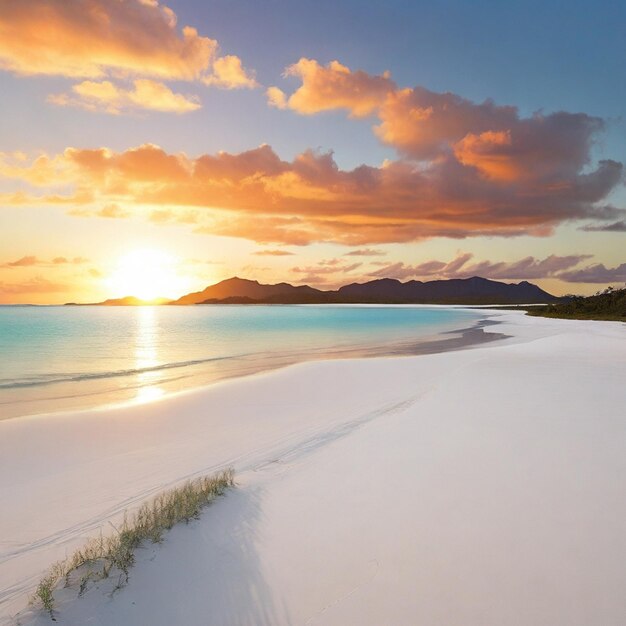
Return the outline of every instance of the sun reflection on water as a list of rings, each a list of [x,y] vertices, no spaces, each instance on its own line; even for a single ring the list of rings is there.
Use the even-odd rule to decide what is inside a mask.
[[[158,354],[158,329],[156,307],[150,306],[137,306],[135,346],[135,367],[138,371],[138,386],[135,401],[141,403],[152,401],[162,396],[165,391],[157,384],[161,373],[152,369],[159,365]]]

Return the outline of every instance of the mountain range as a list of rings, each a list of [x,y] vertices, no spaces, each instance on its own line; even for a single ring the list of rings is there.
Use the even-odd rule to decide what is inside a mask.
[[[320,290],[306,285],[296,286],[286,283],[272,284],[262,284],[257,281],[234,277],[210,286],[201,291],[188,294],[170,303],[174,305],[203,304],[302,304],[325,303],[386,303],[409,304],[530,304],[555,302],[559,299],[531,283],[524,281],[517,283],[505,283],[478,277],[463,279],[437,280],[425,282],[412,280],[407,282],[391,279],[380,279],[362,283],[352,283],[335,290]]]
[[[343,303],[402,304],[465,304],[469,305],[492,304],[544,304],[553,303],[561,300],[529,282],[505,283],[478,277],[463,279],[433,280],[425,282],[413,280],[406,282],[387,278],[345,285],[336,290],[320,290],[307,285],[295,286],[288,283],[263,284],[258,281],[233,277],[207,287],[201,291],[189,293],[174,301],[162,298],[147,301],[131,296],[91,304],[106,306],[175,305],[219,304],[322,304]]]

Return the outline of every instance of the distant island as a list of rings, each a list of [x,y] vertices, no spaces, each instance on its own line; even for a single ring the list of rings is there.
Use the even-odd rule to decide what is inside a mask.
[[[380,279],[362,283],[352,283],[335,290],[320,290],[307,285],[295,286],[287,283],[271,284],[262,284],[257,281],[234,277],[210,286],[201,291],[190,293],[176,300],[158,299],[147,301],[130,296],[91,304],[106,306],[137,306],[151,304],[187,305],[210,304],[449,304],[472,305],[505,304],[549,304],[559,302],[559,298],[526,281],[515,283],[505,283],[478,277],[462,279],[437,280],[425,282],[413,280],[405,282],[393,279]]]
[[[108,299],[102,302],[92,303],[66,303],[66,306],[139,306],[162,305],[171,303],[171,300],[167,298],[158,298],[147,300],[138,298],[134,296],[127,296],[120,298]]]

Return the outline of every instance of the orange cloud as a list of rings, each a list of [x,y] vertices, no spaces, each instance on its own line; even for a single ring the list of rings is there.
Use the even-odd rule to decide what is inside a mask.
[[[134,81],[134,88],[128,92],[127,96],[132,105],[139,108],[175,113],[187,113],[190,111],[197,111],[200,107],[197,96],[186,96],[174,92],[164,84],[143,78]]]
[[[488,177],[505,181],[515,181],[522,176],[523,172],[515,160],[507,153],[511,145],[511,136],[510,131],[487,131],[478,135],[469,133],[461,140],[454,145],[454,153],[458,161],[464,165],[475,167],[480,170]]]
[[[296,217],[258,216],[247,216],[231,212],[224,214],[210,217],[208,222],[203,226],[199,226],[193,231],[199,234],[207,234],[248,239],[260,244],[276,244],[300,246],[304,246],[320,240],[320,233],[316,232],[314,224],[309,223]]]
[[[48,102],[60,106],[72,106],[95,112],[103,112],[116,115],[131,110],[140,109],[181,114],[197,110],[201,107],[198,97],[175,93],[163,83],[148,79],[135,79],[132,86],[129,90],[109,81],[84,81],[73,86],[71,94],[64,93],[51,95],[47,97]]]
[[[88,79],[73,86],[71,92],[49,95],[48,102],[61,106],[75,106],[87,110],[118,114],[130,109],[183,113],[199,109],[198,97],[176,94],[161,81],[168,80],[196,81],[226,89],[251,88],[258,86],[253,73],[245,69],[240,58],[234,55],[220,56],[218,41],[201,35],[191,26],[178,27],[175,12],[155,0],[19,0],[19,2],[3,1],[0,13],[0,69],[19,75],[49,75]],[[113,81],[135,79],[130,89]]]
[[[120,206],[114,203],[108,203],[95,213],[98,217],[113,218],[122,218],[129,217],[130,213],[121,208]]]
[[[269,105],[279,109],[286,109],[288,105],[286,95],[282,90],[275,86],[271,86],[266,90],[266,94],[268,101]]]
[[[460,178],[458,186],[463,188],[463,179],[476,175],[489,181],[495,188],[498,183],[525,186],[525,193],[534,194],[538,188],[573,189],[581,172],[590,162],[590,151],[597,135],[604,127],[603,120],[582,113],[574,114],[563,112],[548,114],[538,113],[526,118],[520,117],[517,107],[497,105],[491,99],[478,104],[452,93],[437,93],[420,86],[412,88],[398,88],[387,74],[378,76],[351,70],[335,61],[323,68],[314,60],[303,59],[287,69],[287,74],[301,78],[302,84],[289,96],[276,88],[269,96],[273,106],[285,106],[305,115],[329,110],[346,109],[352,118],[374,113],[380,121],[373,129],[382,142],[395,148],[403,160],[423,164],[446,163],[450,173]]]
[[[196,210],[176,209],[154,209],[149,213],[148,220],[153,223],[158,224],[168,224],[174,222],[182,224],[198,224],[198,216]]]
[[[0,172],[5,177],[25,180],[44,189],[61,181],[72,189],[55,195],[52,202],[88,206],[118,203],[129,209],[134,206],[153,207],[153,220],[198,222],[197,231],[246,238],[265,244],[275,243],[301,245],[321,240],[356,245],[409,241],[438,236],[458,238],[485,235],[513,236],[523,234],[544,236],[563,221],[593,218],[612,221],[623,212],[601,203],[622,178],[622,164],[602,160],[595,170],[581,172],[571,154],[563,163],[557,159],[539,168],[542,175],[534,174],[529,164],[526,175],[512,182],[499,176],[485,175],[484,169],[461,163],[453,153],[426,162],[414,163],[405,159],[386,162],[381,167],[360,166],[352,170],[340,170],[330,153],[307,151],[285,162],[267,145],[237,154],[221,153],[192,158],[184,154],[170,154],[157,146],[148,144],[124,151],[70,148],[55,156],[41,155],[32,161],[14,160]],[[201,210],[189,219],[180,217],[184,208]],[[51,202],[49,192],[39,203]],[[475,148],[472,153],[466,145],[466,154],[480,154]]]
[[[89,262],[89,259],[82,257],[77,257],[69,258],[62,256],[56,257],[52,260],[53,265],[75,264],[83,264]]]
[[[11,261],[0,264],[0,268],[16,268],[40,266],[55,266],[71,264],[75,265],[87,263],[88,259],[81,257],[76,257],[70,258],[63,256],[56,257],[49,261],[42,260],[32,254],[27,256],[24,256],[14,261]]]
[[[361,71],[354,72],[337,61],[332,61],[326,66],[321,65],[316,61],[302,57],[298,62],[288,67],[285,76],[295,76],[301,79],[302,85],[286,100],[282,91],[276,87],[271,87],[267,94],[271,104],[280,108],[288,107],[302,114],[311,114],[336,109],[347,109],[352,117],[363,117],[369,115],[381,105],[389,92],[396,88],[388,73],[378,76],[373,76]]]
[[[1,267],[27,267],[37,265],[41,262],[34,256],[25,256],[13,261],[4,263]]]
[[[482,132],[508,130],[517,121],[517,108],[510,106],[498,106],[490,100],[477,104],[451,93],[436,93],[419,86],[412,89],[407,88],[390,91],[377,112],[380,123],[375,129],[376,134],[383,142],[396,148],[403,154],[416,159],[428,159],[436,157],[464,138],[469,133],[478,134]]]
[[[153,76],[164,79],[195,80],[205,75],[217,51],[217,41],[199,35],[195,28],[185,26],[179,33],[176,16],[172,10],[154,1],[130,0],[112,2],[105,0],[21,0],[17,2],[4,2],[0,14],[0,67],[18,74],[42,74],[75,77],[100,78],[108,74]]]
[[[36,186],[49,186],[53,184],[63,185],[72,180],[72,172],[68,169],[65,155],[59,155],[55,158],[51,158],[47,155],[41,154],[35,157],[28,164],[28,158],[22,153],[12,153],[0,152],[0,178],[11,179],[19,179]],[[28,198],[18,192],[16,199],[22,204]]]
[[[254,74],[244,69],[240,58],[233,55],[228,55],[216,59],[213,64],[213,74],[205,77],[203,80],[204,84],[215,85],[228,89],[233,89],[246,88],[251,89],[259,86],[255,79]]]
[[[252,253],[257,256],[277,256],[275,257],[284,256],[291,256],[295,253],[285,250],[277,249],[266,249],[258,251]]]

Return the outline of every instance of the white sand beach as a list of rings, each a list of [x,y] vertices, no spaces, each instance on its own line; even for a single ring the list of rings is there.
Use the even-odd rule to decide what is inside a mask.
[[[106,626],[294,625],[563,626],[624,626],[626,617],[626,326],[620,323],[554,320],[527,317],[517,312],[488,312],[500,324],[491,328],[511,338],[463,350],[417,356],[309,362],[222,383],[139,406],[0,421],[0,608],[3,624],[49,624],[48,615],[24,612],[29,595],[49,565],[121,519],[123,511],[181,480],[233,465],[238,486],[206,509],[200,520],[173,528],[162,545],[141,548],[127,586],[111,596],[103,583],[76,599],[76,589],[59,594],[58,624]]]

